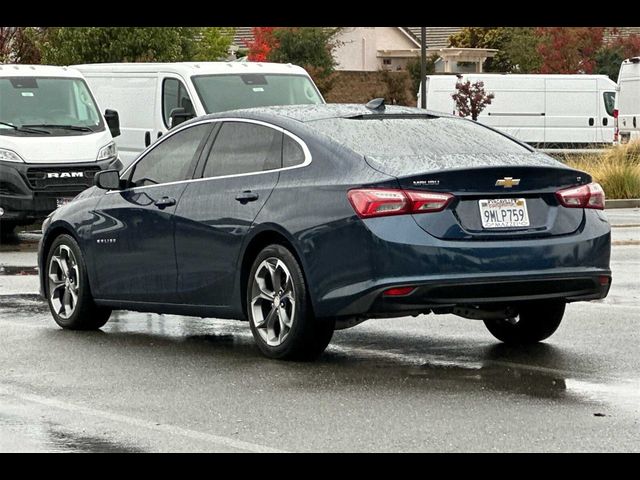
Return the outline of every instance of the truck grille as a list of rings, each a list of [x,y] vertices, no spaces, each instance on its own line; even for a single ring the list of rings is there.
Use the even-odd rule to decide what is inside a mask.
[[[66,191],[80,191],[92,186],[94,175],[101,169],[97,166],[93,167],[69,167],[65,168],[47,167],[29,168],[27,171],[27,179],[31,187],[35,190],[43,190],[54,189],[61,192]]]

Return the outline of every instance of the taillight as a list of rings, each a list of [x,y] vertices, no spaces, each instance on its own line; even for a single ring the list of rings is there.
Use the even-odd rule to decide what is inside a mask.
[[[452,194],[421,191],[407,191],[399,189],[352,189],[347,194],[349,201],[360,218],[366,218],[395,215],[436,212],[444,209],[453,198]]]
[[[613,112],[613,118],[616,119],[618,118],[619,114],[619,113],[618,109],[614,109]]]
[[[601,186],[597,183],[589,183],[591,184],[574,187],[556,192],[556,196],[562,205],[569,208],[581,208],[604,209],[605,205],[605,195]]]

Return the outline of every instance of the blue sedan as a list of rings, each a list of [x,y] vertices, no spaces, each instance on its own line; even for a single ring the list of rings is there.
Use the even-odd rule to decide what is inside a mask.
[[[176,127],[143,152],[125,172],[106,171],[96,174],[95,185],[50,215],[44,223],[39,255],[41,290],[58,325],[70,329],[98,329],[107,322],[113,309],[247,320],[259,349],[270,358],[311,359],[325,351],[335,329],[353,326],[367,319],[424,314],[452,314],[483,321],[491,333],[502,342],[521,344],[543,341],[559,327],[567,303],[605,298],[610,286],[610,227],[603,212],[604,190],[585,172],[574,170],[502,133],[468,120],[420,109],[377,105],[292,106],[249,109],[199,117]]]

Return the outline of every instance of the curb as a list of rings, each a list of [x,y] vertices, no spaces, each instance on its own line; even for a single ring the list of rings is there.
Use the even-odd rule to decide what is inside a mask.
[[[614,200],[607,199],[605,202],[605,209],[628,208],[640,208],[640,199],[612,199]]]

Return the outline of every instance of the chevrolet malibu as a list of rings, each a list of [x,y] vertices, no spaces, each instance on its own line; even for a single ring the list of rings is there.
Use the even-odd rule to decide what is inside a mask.
[[[451,314],[483,321],[491,334],[501,341],[521,345],[545,340],[559,327],[567,303],[605,298],[610,286],[610,227],[603,212],[605,198],[602,188],[585,172],[574,170],[500,132],[468,120],[418,109],[377,104],[296,106],[249,109],[204,116],[179,125],[144,151],[125,172],[105,171],[97,173],[94,186],[51,214],[44,223],[39,255],[41,290],[58,325],[68,329],[100,329],[115,309],[247,320],[259,349],[270,358],[309,359],[317,357],[327,346],[335,329],[351,327],[367,319],[426,314]]]

